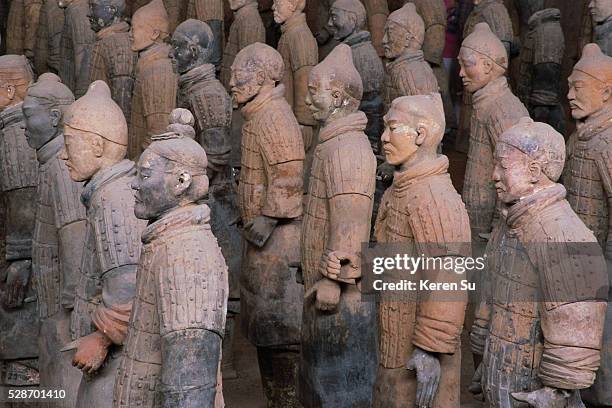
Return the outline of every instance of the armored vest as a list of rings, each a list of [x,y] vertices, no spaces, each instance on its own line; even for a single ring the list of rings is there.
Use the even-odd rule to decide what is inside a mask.
[[[65,19],[61,37],[59,75],[63,83],[71,89],[77,99],[85,94],[89,85],[89,69],[91,57],[91,52],[96,39],[95,34],[91,28],[87,15],[89,10],[88,0],[73,0],[65,10]]]
[[[512,94],[505,77],[499,77],[488,84],[483,88],[474,93],[474,109],[471,120],[468,157],[462,194],[470,219],[472,230],[472,236],[475,240],[478,233],[487,233],[491,231],[496,205],[497,197],[492,176],[494,167],[493,158],[493,151],[499,135],[516,124],[521,117],[528,117],[529,113],[517,97]]]
[[[45,0],[40,10],[40,15],[38,28],[36,33],[37,37],[34,55],[34,62],[37,73],[51,72],[58,73],[60,69],[60,46],[64,21],[64,10],[60,8],[55,0]]]
[[[135,70],[139,53],[132,51],[128,23],[121,22],[105,28],[97,33],[97,41],[93,47],[89,75],[89,81],[102,80],[106,82],[111,90],[112,99],[117,103],[122,110],[129,126],[131,118],[131,104],[134,85]]]
[[[594,27],[593,34],[593,38],[594,42],[598,44],[604,54],[612,57],[612,15],[604,22]]]
[[[422,95],[438,92],[438,84],[435,76],[429,64],[425,61],[423,52],[419,50],[407,50],[404,54],[387,64],[387,72],[385,77],[384,90],[384,94],[385,110],[388,110],[393,100],[401,96]]]
[[[136,405],[151,408],[161,406],[160,393],[169,391],[162,383],[162,361],[161,348],[162,338],[182,332],[188,333],[200,330],[211,331],[223,337],[228,296],[227,269],[223,256],[209,225],[210,209],[205,205],[192,205],[176,210],[147,226],[142,235],[143,247],[138,269],[137,290],[122,362],[116,380],[114,390],[114,407],[132,407]],[[163,367],[165,376],[172,378],[171,367]]]
[[[85,209],[80,200],[83,183],[72,181],[65,163],[59,157],[59,152],[64,146],[64,136],[60,134],[36,152],[40,166],[38,182],[36,222],[33,241],[33,270],[37,283],[37,288],[39,315],[43,319],[54,315],[63,307],[68,307],[72,305],[81,257],[80,250],[72,251],[62,246],[62,242],[71,238],[79,238],[66,236],[70,231],[70,224],[86,219]],[[78,242],[75,247],[82,247],[82,242]],[[70,257],[60,255],[66,255],[66,251],[70,251]]]
[[[443,54],[446,38],[446,33],[447,15],[445,2],[442,0],[408,0],[415,4],[418,13],[424,21],[425,27],[425,34],[422,48],[424,53],[425,60],[431,64],[438,65],[442,65]]]
[[[168,56],[170,51],[170,45],[162,43],[156,43],[146,50],[140,53],[136,67],[136,76],[132,101],[132,107],[129,142],[128,147],[128,158],[137,159],[141,153],[150,143],[151,136],[165,132],[168,124],[168,118],[171,112],[175,108],[178,89],[178,78],[173,68],[172,62]]]
[[[265,43],[265,28],[257,8],[257,2],[253,2],[247,4],[234,12],[234,20],[230,27],[228,40],[224,48],[224,52],[220,80],[229,92],[229,83],[231,75],[231,67],[238,52],[250,44],[257,42]]]
[[[484,22],[488,24],[494,34],[499,38],[506,48],[509,57],[510,57],[514,34],[511,20],[508,12],[502,0],[482,0],[480,4],[474,7],[467,20],[464,26],[463,37],[464,38],[471,34],[478,23]]]
[[[81,199],[87,209],[87,225],[82,263],[79,280],[77,285],[74,309],[72,314],[71,331],[73,339],[85,336],[97,329],[104,332],[110,337],[112,334],[104,330],[102,315],[109,313],[115,317],[106,321],[116,320],[118,315],[123,316],[126,330],[130,308],[124,305],[131,304],[135,291],[135,275],[141,248],[140,235],[147,222],[135,218],[134,211],[134,197],[130,187],[131,181],[135,174],[135,164],[128,160],[124,160],[108,168],[99,171],[88,183],[82,194]]]

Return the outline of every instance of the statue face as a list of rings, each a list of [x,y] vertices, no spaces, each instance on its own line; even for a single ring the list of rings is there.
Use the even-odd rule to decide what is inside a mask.
[[[344,10],[338,9],[331,6],[329,14],[328,27],[330,32],[336,40],[341,41],[346,38],[354,32],[356,28],[356,24],[354,16],[350,13]]]
[[[468,48],[462,47],[459,54],[458,59],[461,68],[460,75],[465,89],[470,92],[475,92],[487,85],[490,82],[491,78],[490,74],[492,70],[492,66],[493,62],[481,57]]]
[[[308,93],[305,102],[312,113],[314,119],[320,122],[324,122],[327,121],[334,111],[342,105],[342,92],[332,87],[329,79],[316,74],[311,74],[308,84]]]
[[[159,30],[157,30],[152,27],[145,21],[144,16],[140,16],[136,15],[132,21],[132,24],[130,32],[130,36],[132,43],[132,51],[140,51],[145,49],[152,45],[155,41],[155,39],[159,34]]]
[[[591,0],[589,4],[589,9],[594,21],[597,23],[601,23],[608,19],[612,14],[612,2],[609,0]]]
[[[58,109],[50,109],[34,97],[26,96],[22,109],[23,110],[25,125],[25,136],[30,147],[34,149],[39,149],[56,136],[58,132],[58,127],[62,112]]]
[[[198,50],[196,46],[189,43],[185,36],[175,31],[171,39],[171,50],[169,56],[176,67],[177,71],[181,74],[190,70],[197,59]]]
[[[265,75],[260,71],[254,72],[248,68],[246,63],[242,63],[236,59],[231,67],[230,88],[234,102],[240,105],[248,102],[258,94],[263,81],[260,79]]]
[[[61,157],[66,163],[71,179],[75,181],[86,181],[92,178],[101,168],[101,160],[104,149],[104,141],[100,136],[87,132],[75,129],[64,125],[65,147]]]
[[[90,22],[90,25],[93,31],[96,32],[101,31],[100,30],[113,24],[117,12],[117,8],[113,6],[102,0],[89,0],[89,10],[87,16]]]
[[[384,49],[385,57],[389,59],[394,59],[400,56],[406,47],[407,45],[406,30],[392,21],[388,21],[384,29],[384,35],[382,40],[382,44]]]
[[[251,1],[249,0],[229,0],[229,3],[230,9],[234,11],[239,9],[243,7],[245,5]]]
[[[574,70],[568,79],[569,87],[568,98],[573,118],[577,120],[584,119],[601,110],[610,99],[612,91],[612,87],[606,85],[594,78],[580,71]]]
[[[0,111],[8,107],[14,103],[14,99],[16,94],[16,90],[15,86],[5,81],[0,81]]]
[[[168,160],[147,149],[141,156],[137,164],[137,177],[134,178],[131,186],[134,191],[135,199],[135,203],[134,212],[137,218],[142,219],[153,220],[157,219],[170,209],[177,207],[180,203],[180,199],[174,186],[184,183],[185,173],[179,174],[173,169],[168,167]]]
[[[388,163],[394,166],[398,166],[408,161],[415,153],[419,147],[417,143],[418,132],[416,128],[416,123],[411,120],[406,120],[404,115],[398,114],[392,107],[384,117],[385,130],[382,135],[381,139],[385,156]]]
[[[498,143],[495,150],[494,157],[495,166],[492,177],[494,182],[499,199],[506,204],[512,204],[516,202],[521,198],[529,195],[534,192],[536,178],[535,180],[532,170],[540,170],[540,166],[521,151],[512,146],[502,143]]]
[[[274,21],[279,24],[282,24],[292,16],[296,9],[296,5],[295,4],[296,0],[274,0],[272,8],[273,11]]]

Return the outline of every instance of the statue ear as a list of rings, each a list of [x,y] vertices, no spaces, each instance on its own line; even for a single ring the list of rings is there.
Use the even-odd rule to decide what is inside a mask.
[[[537,183],[540,179],[542,172],[543,172],[542,167],[540,163],[536,161],[531,161],[528,166],[528,168],[531,174],[531,183]]]
[[[51,109],[49,114],[50,114],[51,121],[53,126],[56,127],[59,125],[62,114],[60,110],[58,109]]]
[[[7,87],[7,91],[8,97],[10,100],[14,99],[16,92],[16,88],[14,85],[10,85],[10,83]]]
[[[420,124],[417,127],[417,135],[415,141],[416,146],[421,146],[425,141],[430,132],[428,130],[424,125]]]
[[[606,85],[603,90],[602,94],[604,103],[606,103],[611,100],[612,94],[612,86]]]
[[[186,190],[188,190],[191,185],[192,181],[192,177],[189,171],[185,170],[181,170],[178,175],[178,181],[176,185],[175,186],[175,194],[177,197],[182,195]]]
[[[194,44],[190,44],[189,47],[190,52],[193,57],[196,58],[198,57],[199,53],[198,47]]]
[[[96,157],[102,157],[104,152],[104,141],[102,137],[97,135],[93,135],[92,144],[91,142],[92,150],[93,152]]]
[[[262,71],[264,70],[259,70],[256,74],[256,76],[257,84],[261,86],[262,85],[264,84],[265,80],[265,73]]]
[[[333,89],[331,93],[332,96],[334,101],[334,107],[337,108],[341,107],[343,103],[342,93],[338,90],[337,89]]]
[[[117,15],[117,11],[118,11],[117,7],[113,5],[109,5],[108,8],[112,15],[115,16]]]
[[[157,40],[160,36],[161,35],[161,31],[158,29],[154,29],[153,34],[152,32],[151,38],[153,41]]]
[[[488,58],[483,58],[481,59],[485,75],[486,74],[490,74],[493,70],[493,62]]]

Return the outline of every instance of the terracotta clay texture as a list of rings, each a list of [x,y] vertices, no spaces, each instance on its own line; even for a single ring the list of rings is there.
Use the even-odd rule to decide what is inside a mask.
[[[567,159],[563,175],[563,182],[567,190],[567,199],[574,211],[593,233],[603,248],[608,265],[612,264],[612,104],[609,98],[601,93],[612,86],[612,58],[603,55],[600,49],[594,43],[585,47],[582,58],[575,67],[569,79],[570,85],[569,98],[573,116],[577,121],[577,130],[570,138],[567,145]],[[612,376],[612,326],[607,323],[604,335],[604,345],[602,349],[602,363],[593,387],[589,392],[584,392],[584,399],[596,405],[612,405],[612,391],[609,386]],[[612,306],[609,302],[607,315],[612,317]]]
[[[597,44],[606,55],[612,56],[612,4],[611,4],[605,0],[594,0],[589,2],[589,10],[591,14],[593,23],[593,42]]]
[[[58,6],[57,0],[45,0],[40,10],[39,22],[36,35],[37,35],[34,56],[34,64],[36,71],[40,74],[46,72],[51,72],[58,73],[60,68],[60,46],[62,33],[64,22],[64,10]]]
[[[565,47],[564,35],[560,23],[561,15],[559,9],[544,9],[533,14],[529,20],[529,30],[522,42],[520,57],[520,72],[517,88],[517,95],[529,110],[533,118],[538,121],[548,123],[561,133],[564,131],[565,119],[560,100],[561,74],[562,63]]]
[[[492,72],[483,80],[478,80],[463,67],[462,73],[466,91],[473,92],[473,112],[471,117],[469,149],[462,195],[468,211],[472,228],[472,238],[478,239],[478,234],[491,232],[496,206],[496,196],[494,183],[491,178],[493,171],[493,150],[501,133],[517,123],[520,118],[529,116],[527,109],[512,92],[504,75],[508,66],[506,49],[485,22],[477,25],[473,33],[464,40],[459,57],[462,67],[477,59],[481,59],[481,63],[476,71],[481,72],[484,68],[483,61],[492,66]]]
[[[150,142],[150,137],[164,132],[168,124],[169,115],[176,104],[178,88],[178,78],[169,56],[170,46],[164,42],[168,35],[169,25],[168,16],[161,0],[153,0],[152,2],[137,10],[132,20],[132,30],[147,33],[154,30],[159,30],[159,35],[156,40],[142,43],[133,43],[132,49],[139,52],[132,103],[132,108],[128,149],[128,157],[135,160]]]
[[[107,392],[112,389],[120,361],[121,348],[126,336],[129,318],[135,293],[136,272],[141,245],[139,237],[147,222],[136,219],[134,212],[134,195],[129,186],[136,173],[134,163],[124,159],[127,148],[127,125],[121,109],[111,98],[110,90],[104,82],[96,81],[90,85],[87,93],[70,106],[64,118],[64,128],[66,152],[62,157],[67,163],[72,180],[88,182],[80,197],[86,209],[87,222],[82,259],[71,320],[71,338],[76,341],[68,349],[75,348],[72,364],[84,371],[77,395],[77,406],[112,407],[112,401]],[[102,156],[97,156],[92,145],[102,146]]]
[[[213,32],[215,41],[211,51],[210,62],[220,71],[221,65],[224,53],[225,40],[224,17],[224,13],[223,0],[188,0],[187,17],[200,20],[206,22]]]
[[[83,183],[71,181],[65,162],[60,159],[60,152],[64,147],[64,141],[61,116],[74,99],[72,92],[64,85],[56,75],[47,73],[42,75],[37,83],[29,88],[23,106],[29,145],[35,149],[39,167],[36,218],[33,238],[32,261],[33,276],[36,280],[39,316],[41,323],[40,334],[38,338],[40,385],[47,389],[66,389],[66,398],[56,403],[59,408],[70,408],[75,406],[80,373],[70,365],[71,357],[59,351],[70,339],[70,312],[74,304],[75,288],[77,283],[86,227],[85,210],[80,201]],[[37,126],[29,127],[29,123],[39,123],[50,117],[52,109],[60,113],[55,124],[42,131]]]
[[[304,2],[300,0],[287,0],[294,7],[294,11],[290,14],[285,10],[283,14],[275,13],[275,21],[281,24],[282,35],[279,40],[277,49],[283,58],[285,71],[281,82],[285,88],[285,97],[291,107],[301,127],[306,156],[305,169],[304,173],[305,179],[304,184],[307,183],[314,148],[316,144],[316,137],[313,127],[316,123],[306,106],[304,101],[308,91],[307,82],[310,71],[318,62],[318,47],[315,39],[306,23],[306,17],[303,12]]]
[[[7,19],[6,42],[6,54],[25,54],[29,59],[33,59],[36,40],[36,35],[42,4],[42,0],[18,0],[11,1]]]
[[[376,160],[365,132],[367,117],[358,109],[363,91],[362,80],[352,62],[351,47],[340,43],[310,74],[308,104],[315,118],[322,124],[319,143],[315,150],[309,189],[306,199],[302,233],[302,265],[305,291],[300,367],[299,396],[304,407],[370,407],[375,359],[374,307],[372,303],[362,302],[357,283],[360,279],[360,262],[361,242],[368,242],[375,186]],[[340,274],[340,260],[350,260],[346,268],[351,270],[352,276],[342,277],[321,274],[336,263]],[[334,333],[345,333],[342,340],[337,339]],[[358,377],[351,374],[357,372],[361,373]]]
[[[395,99],[385,117],[386,129],[382,137],[387,159],[396,169],[391,187],[385,192],[376,221],[375,232],[377,243],[403,243],[409,256],[445,257],[470,256],[470,231],[468,215],[464,204],[452,184],[448,171],[448,157],[436,153],[444,133],[445,123],[441,98],[438,93],[425,96],[408,96]],[[444,301],[435,301],[435,294],[423,291],[418,294],[419,302],[383,296],[378,308],[379,363],[374,395],[374,407],[426,406],[455,408],[459,407],[460,356],[459,347],[467,296],[461,292]],[[421,367],[412,365],[419,354],[438,363],[441,371],[438,375],[439,387],[428,394],[426,405],[419,401],[421,379],[434,374]],[[401,143],[401,126],[416,129],[417,125],[425,128],[427,132],[422,144],[412,146]],[[433,279],[439,282],[457,282],[462,278],[451,272],[418,270],[416,279]],[[415,148],[412,156],[406,149]],[[397,279],[409,278],[398,274]],[[391,130],[390,123],[397,130]]]
[[[382,130],[383,100],[381,95],[384,79],[384,67],[372,44],[370,33],[365,30],[366,18],[366,10],[358,0],[335,0],[329,12],[337,18],[332,17],[328,25],[335,39],[351,47],[354,66],[357,70],[362,80],[363,88],[363,93],[359,110],[365,113],[368,119],[368,124],[365,131],[374,152],[378,154],[378,147]]]
[[[388,60],[385,81],[384,100],[387,111],[393,100],[401,96],[418,95],[426,95],[438,91],[438,84],[431,68],[424,58],[424,54],[421,48],[424,36],[424,24],[422,18],[418,15],[415,5],[407,2],[402,8],[391,13],[385,27],[387,35],[385,45],[387,46],[386,55]],[[407,38],[413,37],[412,41]]]
[[[223,51],[223,57],[220,80],[229,91],[229,82],[231,74],[231,66],[237,53],[246,46],[256,42],[265,43],[265,29],[260,15],[258,11],[257,1],[253,0],[248,0],[242,6],[241,2],[237,1],[241,7],[232,10],[234,14],[234,19],[230,27],[228,40]]]
[[[608,289],[605,262],[595,237],[573,211],[566,199],[566,189],[556,182],[562,172],[565,155],[564,138],[550,126],[525,118],[498,137],[495,153],[496,166],[493,177],[500,187],[498,191],[506,216],[495,230],[487,248],[487,274],[483,276],[483,298],[471,331],[472,352],[484,353],[480,381],[488,406],[508,408],[519,406],[517,399],[528,401],[524,392],[545,400],[537,406],[584,406],[576,403],[581,398],[575,390],[587,388],[593,383],[600,359],[600,352]],[[525,169],[536,167],[540,170],[536,176]],[[558,392],[563,389],[569,399]],[[553,399],[562,399],[561,403],[553,403]],[[570,405],[566,405],[568,399],[575,402]]]
[[[360,0],[366,8],[367,12],[368,30],[371,34],[372,38],[372,43],[380,57],[384,56],[384,50],[382,44],[385,22],[389,14],[389,8],[386,0]]]
[[[65,8],[65,15],[60,44],[60,58],[59,75],[63,83],[67,85],[73,92],[76,98],[83,96],[87,90],[89,83],[89,69],[92,49],[96,39],[95,34],[91,28],[87,15],[89,10],[89,5],[87,0],[72,0],[72,1],[60,3],[60,7]]]
[[[298,407],[295,392],[303,291],[296,281],[294,264],[299,261],[301,218],[302,212],[304,147],[298,122],[284,96],[285,86],[275,84],[281,80],[284,71],[283,60],[279,53],[267,45],[255,43],[240,51],[233,64],[231,84],[234,100],[243,106],[244,121],[241,145],[241,169],[238,190],[245,249],[240,281],[241,293],[241,322],[246,336],[258,349],[259,366],[269,407]],[[263,84],[257,85],[258,78],[265,78]]]
[[[0,359],[2,366],[2,385],[11,386],[25,386],[38,384],[37,358],[38,354],[37,340],[39,328],[37,308],[31,273],[32,247],[36,209],[36,182],[38,173],[35,150],[28,146],[24,133],[22,106],[28,84],[32,81],[32,73],[27,60],[24,56],[6,55],[0,57],[0,85],[4,90],[12,86],[14,94],[2,99],[0,118],[0,187],[4,197],[5,217],[2,221],[5,226],[5,259],[7,264],[0,283]]]
[[[139,263],[137,289],[124,355],[114,390],[114,407],[132,407],[136,405],[144,407],[215,407],[217,376],[227,309],[228,273],[222,252],[211,230],[211,211],[206,204],[195,204],[205,198],[208,191],[207,158],[203,148],[191,138],[194,131],[183,120],[186,116],[193,124],[193,117],[187,112],[180,114],[175,110],[166,133],[154,137],[152,143],[143,153],[138,164],[139,175],[132,183],[137,200],[135,212],[139,218],[150,220],[142,235],[143,248]],[[175,183],[188,177],[189,185],[179,191],[173,189]]]
[[[132,97],[134,88],[135,72],[138,57],[138,53],[133,51],[129,33],[130,27],[123,19],[122,11],[117,10],[117,14],[110,24],[102,28],[96,32],[97,40],[92,51],[89,75],[89,81],[102,80],[109,85],[113,99],[121,108],[130,127]],[[106,4],[113,4],[110,0]]]

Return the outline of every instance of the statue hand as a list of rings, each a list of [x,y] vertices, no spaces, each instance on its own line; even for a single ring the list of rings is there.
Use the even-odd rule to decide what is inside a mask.
[[[477,368],[473,376],[472,381],[468,388],[468,391],[473,394],[475,399],[480,401],[484,401],[484,398],[482,386],[482,381],[483,365],[484,364],[480,363]]]
[[[390,164],[385,161],[385,162],[381,163],[377,168],[377,179],[381,180],[385,185],[390,185],[393,179],[394,171],[394,166]]]
[[[21,260],[13,262],[8,266],[6,279],[7,287],[5,302],[6,308],[18,308],[22,306],[26,293],[27,286],[30,278],[31,270],[31,260]]]
[[[407,369],[416,371],[417,383],[416,402],[415,407],[424,408],[429,408],[433,407],[433,402],[436,395],[439,384],[441,370],[438,358],[432,354],[416,347],[406,364]]]
[[[334,311],[340,301],[341,288],[339,283],[326,278],[322,278],[313,285],[304,295],[304,300],[315,294],[316,296],[315,305],[316,309],[323,311]]]
[[[108,349],[112,343],[108,337],[99,331],[95,331],[87,336],[80,338],[77,349],[72,361],[72,365],[80,369],[85,373],[91,374],[98,370],[105,360],[108,353]]]
[[[274,218],[260,215],[245,225],[242,232],[245,239],[246,239],[254,245],[260,248],[264,246],[279,221]]]
[[[544,387],[531,392],[518,392],[510,394],[517,401],[528,403],[530,407],[537,408],[575,408],[584,407],[578,393],[545,386]]]
[[[327,250],[322,256],[319,270],[322,275],[332,280],[345,279],[357,279],[361,277],[360,264],[360,260],[358,256],[344,251],[331,251]],[[344,271],[341,270],[344,266]]]

